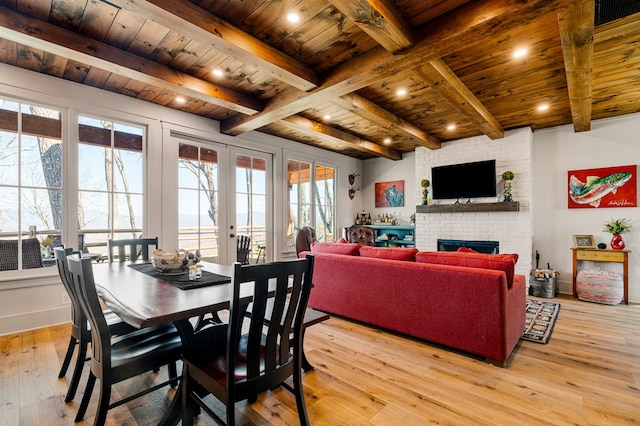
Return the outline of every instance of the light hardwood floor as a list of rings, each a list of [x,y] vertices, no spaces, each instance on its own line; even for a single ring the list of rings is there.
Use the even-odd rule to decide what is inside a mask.
[[[522,341],[507,368],[499,368],[469,356],[384,332],[335,317],[308,329],[305,343],[308,356],[317,369],[303,376],[308,411],[312,425],[423,425],[427,424],[482,425],[611,425],[640,423],[640,305],[608,306],[582,302],[566,297],[549,300],[561,303],[562,307],[551,341],[546,345]],[[63,325],[0,337],[0,425],[68,425],[72,423],[84,386],[84,377],[75,402],[68,404],[63,402],[68,379],[56,379],[68,338],[68,326]],[[241,415],[242,424],[279,425],[298,424],[294,397],[285,389],[277,389],[260,396],[255,404],[238,403],[235,407]],[[107,425],[155,425],[173,393],[166,388],[110,411]],[[116,394],[125,395],[131,390],[162,378],[154,373],[116,385]],[[85,423],[90,425],[97,397],[95,393]],[[203,414],[198,421],[199,426],[214,423]],[[164,368],[158,375],[167,375]]]

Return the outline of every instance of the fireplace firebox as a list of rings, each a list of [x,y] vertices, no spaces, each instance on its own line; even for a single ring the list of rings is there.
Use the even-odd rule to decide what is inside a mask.
[[[460,240],[438,239],[437,242],[438,251],[455,251],[462,247],[466,247],[481,253],[495,254],[499,253],[499,241],[480,241]]]

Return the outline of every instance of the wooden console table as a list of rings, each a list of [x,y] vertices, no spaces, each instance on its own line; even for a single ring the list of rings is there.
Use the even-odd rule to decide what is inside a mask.
[[[573,297],[577,298],[576,282],[578,261],[612,262],[623,264],[623,291],[624,303],[628,305],[628,253],[631,251],[625,250],[615,250],[590,248],[572,247],[573,255]]]

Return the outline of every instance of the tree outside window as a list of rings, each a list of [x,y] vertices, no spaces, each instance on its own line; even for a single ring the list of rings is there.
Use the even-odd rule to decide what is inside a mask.
[[[297,160],[289,159],[287,168],[289,217],[287,227],[287,247],[294,247],[295,230],[305,226],[312,226],[316,231],[318,241],[330,241],[334,239],[335,231],[334,217],[335,213],[335,168],[318,165],[312,167],[311,163]]]
[[[39,252],[33,253],[32,247],[45,253],[45,248],[36,243],[30,245],[26,240],[35,238],[42,242],[59,242],[62,234],[62,115],[60,111],[51,108],[4,99],[0,98],[0,200],[0,237],[2,248],[0,252],[0,270],[23,269],[45,266],[53,266],[53,262],[43,262]],[[18,244],[18,240],[23,240],[22,244]]]
[[[215,262],[218,258],[219,237],[218,226],[218,199],[219,195],[218,180],[218,151],[182,143],[179,146],[178,182],[179,208],[179,246],[190,251],[200,250],[201,256],[206,260]]]
[[[108,239],[120,239],[137,238],[141,236],[143,227],[143,197],[144,193],[143,176],[144,171],[143,160],[145,133],[142,127],[83,116],[78,119],[79,142],[78,147],[78,212],[79,234],[83,237],[85,249],[92,252],[106,253],[105,247]]]

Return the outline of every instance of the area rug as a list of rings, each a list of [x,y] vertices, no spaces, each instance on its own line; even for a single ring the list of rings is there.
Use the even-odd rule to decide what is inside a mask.
[[[533,299],[527,299],[526,312],[526,321],[522,339],[538,343],[547,344],[550,338],[560,310],[560,303],[541,301]]]

